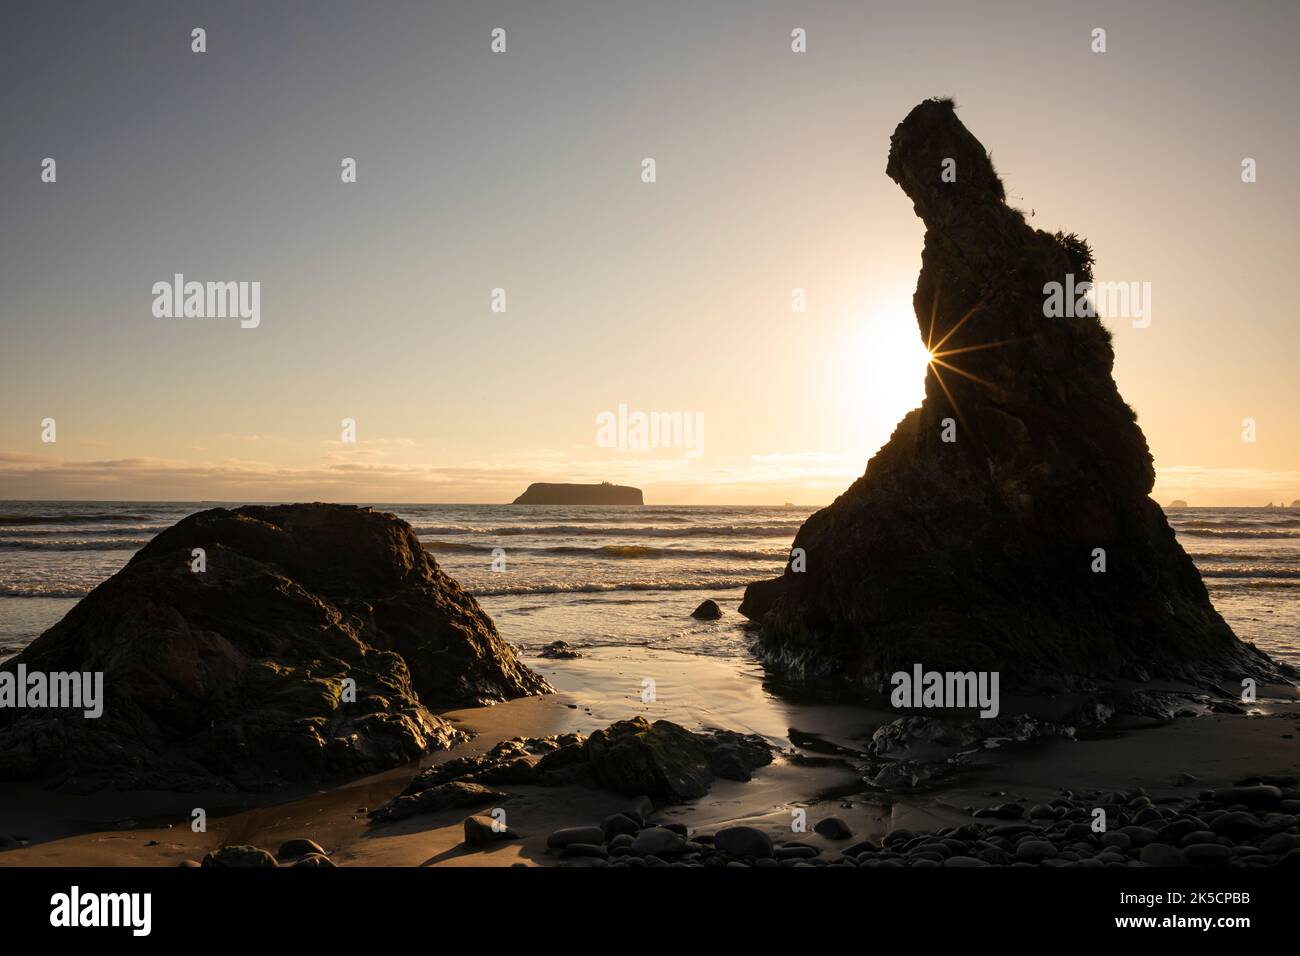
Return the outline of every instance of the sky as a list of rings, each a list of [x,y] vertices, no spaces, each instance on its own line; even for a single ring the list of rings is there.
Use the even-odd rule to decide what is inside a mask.
[[[0,498],[509,502],[531,481],[613,481],[643,487],[647,503],[824,504],[843,491],[922,394],[925,357],[911,308],[924,230],[900,189],[884,175],[890,133],[913,105],[934,94],[955,97],[962,120],[991,151],[1011,201],[1041,229],[1080,233],[1093,245],[1099,280],[1151,282],[1151,325],[1113,321],[1119,391],[1135,409],[1156,460],[1158,501],[1247,506],[1300,498],[1299,339],[1291,288],[1300,251],[1300,185],[1289,163],[1300,153],[1300,5],[1288,2],[732,2],[421,2],[19,3],[0,15]],[[259,319],[156,317],[153,286],[180,274],[190,281],[259,282]],[[698,448],[606,447],[596,423],[621,409],[704,421]],[[1243,158],[1256,160],[1257,182],[1242,183]],[[791,51],[792,30],[806,30],[806,53]],[[206,30],[206,52],[192,52],[193,28]],[[356,160],[356,182],[342,182],[343,158]],[[1091,52],[1096,27],[1106,29],[1106,53]],[[495,28],[505,30],[506,52],[491,50]],[[41,180],[45,158],[55,159],[56,181]],[[505,290],[505,311],[493,311],[493,289]]]

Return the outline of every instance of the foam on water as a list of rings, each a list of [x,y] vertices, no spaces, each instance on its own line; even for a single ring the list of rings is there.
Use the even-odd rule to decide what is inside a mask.
[[[812,509],[804,507],[581,507],[486,505],[375,505],[408,520],[443,568],[479,598],[505,638],[529,652],[558,639],[579,647],[599,644],[642,645],[728,658],[744,653],[745,641],[736,610],[746,583],[779,574],[796,530]],[[0,657],[15,651],[63,616],[77,600],[124,565],[133,553],[154,535],[186,515],[216,503],[0,502]],[[1239,635],[1275,655],[1300,663],[1300,509],[1172,509],[1168,515],[1182,545],[1197,562],[1217,607]],[[688,615],[705,596],[715,598],[728,612],[720,622],[697,622]],[[504,570],[494,570],[494,556],[504,553]]]

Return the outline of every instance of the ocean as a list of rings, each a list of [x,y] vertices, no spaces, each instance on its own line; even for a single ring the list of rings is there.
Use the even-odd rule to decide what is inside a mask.
[[[490,505],[374,505],[408,521],[443,568],[479,599],[504,638],[530,654],[559,639],[577,647],[638,645],[727,659],[746,655],[746,639],[737,610],[746,583],[781,573],[794,534],[813,507],[729,507],[711,506],[577,507]],[[117,571],[152,536],[188,514],[219,503],[19,502],[0,502],[0,659],[10,656],[60,619],[88,591]],[[1183,508],[1167,512],[1180,542],[1194,559],[1218,609],[1239,636],[1279,658],[1300,662],[1300,508]],[[718,622],[695,621],[688,615],[704,598],[715,598],[728,613]]]

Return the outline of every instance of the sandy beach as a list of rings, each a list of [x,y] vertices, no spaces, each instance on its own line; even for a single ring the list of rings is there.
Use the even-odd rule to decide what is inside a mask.
[[[930,832],[971,823],[974,809],[1018,801],[1028,806],[1055,798],[1064,788],[1127,791],[1142,787],[1155,801],[1254,777],[1294,777],[1300,773],[1300,707],[1294,689],[1274,688],[1249,715],[1212,714],[1138,726],[1078,740],[1050,739],[987,749],[952,781],[913,793],[890,794],[865,786],[858,768],[874,730],[897,715],[854,703],[792,701],[765,688],[762,666],[750,659],[720,660],[641,648],[607,648],[565,662],[526,657],[527,664],[550,681],[559,693],[443,713],[455,725],[474,734],[471,742],[423,761],[422,766],[485,751],[507,737],[587,733],[637,713],[700,730],[722,727],[760,734],[780,751],[772,765],[758,770],[750,782],[718,780],[706,797],[662,809],[650,821],[684,824],[692,834],[741,824],[761,828],[778,841],[809,843],[831,856],[844,844],[811,832],[816,820],[833,815],[847,822],[857,840],[879,840],[892,830]],[[366,813],[399,793],[417,771],[413,765],[324,790],[277,796],[273,802],[252,805],[223,794],[119,793],[73,796],[8,785],[0,803],[0,832],[20,835],[31,844],[0,854],[0,866],[174,866],[229,844],[276,848],[289,839],[308,838],[326,848],[335,864],[355,866],[545,866],[590,864],[547,849],[547,835],[564,827],[589,825],[630,805],[627,797],[590,786],[505,785],[507,822],[521,838],[472,849],[463,845],[465,809],[452,809],[387,823],[372,823]],[[191,832],[189,811],[199,805],[208,811],[207,833]],[[791,832],[792,810],[806,810],[808,833]],[[656,681],[657,701],[641,704],[642,679]],[[1195,783],[1178,782],[1189,771]]]

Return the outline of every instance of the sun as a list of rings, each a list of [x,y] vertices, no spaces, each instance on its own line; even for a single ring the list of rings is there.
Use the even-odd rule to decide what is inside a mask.
[[[931,356],[924,344],[908,296],[900,295],[896,301],[884,301],[864,309],[853,318],[853,334],[842,344],[835,363],[841,387],[842,419],[850,433],[853,447],[868,455],[886,442],[899,421],[924,401],[926,375]]]

